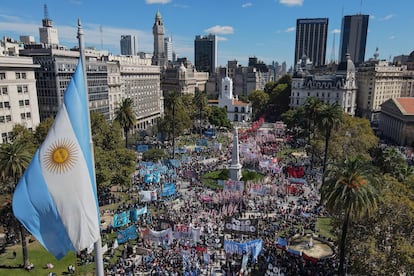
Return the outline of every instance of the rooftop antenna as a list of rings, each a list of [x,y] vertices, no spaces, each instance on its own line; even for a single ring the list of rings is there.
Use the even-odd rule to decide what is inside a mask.
[[[336,63],[335,52],[335,46],[336,34],[334,31],[333,36],[334,34],[333,39],[333,41],[331,53],[331,63]]]
[[[46,4],[44,4],[44,19],[49,19],[48,9]]]
[[[101,24],[99,30],[100,28],[100,36],[101,50],[103,50],[103,31],[102,26]]]

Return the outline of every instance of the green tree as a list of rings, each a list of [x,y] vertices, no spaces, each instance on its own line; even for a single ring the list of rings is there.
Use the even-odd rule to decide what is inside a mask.
[[[27,144],[28,149],[31,154],[35,154],[34,153],[38,146],[39,145],[35,142],[34,133],[35,132],[31,131],[24,126],[20,124],[16,124],[13,128],[12,135],[12,142],[18,141]]]
[[[337,215],[341,218],[342,222],[341,235],[339,241],[339,245],[340,261],[338,271],[339,276],[345,275],[344,267],[346,252],[345,253],[348,227],[351,222],[362,218],[367,215],[371,215],[377,208],[379,199],[379,194],[377,189],[379,181],[375,174],[374,170],[370,163],[360,156],[348,158],[334,165],[328,167],[325,185],[321,189],[321,199],[330,213]]]
[[[252,103],[253,115],[254,118],[257,119],[261,116],[262,116],[267,107],[270,98],[269,94],[268,94],[263,91],[259,90],[255,90],[250,93],[248,97],[248,100]]]
[[[193,103],[196,108],[196,111],[194,115],[195,115],[193,119],[197,119],[200,123],[199,127],[200,135],[201,136],[203,124],[203,122],[208,120],[209,116],[210,116],[211,110],[210,106],[208,106],[208,100],[205,92],[198,91],[195,95],[193,99]]]
[[[99,113],[91,112],[91,121],[92,137],[94,145],[95,167],[95,171],[98,190],[100,191],[105,188],[108,188],[112,185],[118,184],[128,186],[131,182],[131,175],[135,169],[136,154],[134,151],[124,148],[122,144],[121,128],[118,122],[114,120],[112,123],[108,123],[103,115]]]
[[[266,117],[268,120],[275,121],[280,119],[281,115],[285,112],[289,110],[290,99],[291,91],[291,84],[292,80],[290,75],[284,75],[279,79],[275,82],[271,82],[267,83],[265,87],[264,92],[268,93],[270,97],[268,104],[266,113]]]
[[[308,137],[308,119],[307,119],[304,106],[300,106],[300,107],[293,109],[291,109],[285,112],[281,115],[282,121],[286,124],[289,129],[291,129],[295,130],[296,136],[296,138],[304,138]]]
[[[40,122],[40,124],[36,127],[34,135],[35,141],[35,142],[38,146],[43,143],[48,133],[48,132],[54,121],[55,120],[51,117],[50,117]]]
[[[14,186],[13,190],[19,179],[22,177],[25,170],[28,166],[32,158],[32,155],[29,148],[27,143],[16,141],[12,143],[1,144],[0,149],[0,172],[3,180],[11,179]],[[23,257],[23,263],[25,266],[28,262],[28,253],[27,248],[25,231],[22,225],[19,223],[19,227],[21,238]]]
[[[115,111],[115,120],[118,121],[123,130],[125,138],[125,146],[127,149],[128,145],[128,135],[130,130],[135,126],[136,122],[136,117],[135,113],[133,109],[133,104],[134,106],[133,100],[129,98],[124,98],[119,104]]]
[[[384,184],[381,189],[381,200],[377,210],[370,218],[362,220],[357,224],[351,225],[349,233],[349,241],[348,248],[352,249],[352,257],[350,260],[350,273],[353,275],[403,275],[404,273],[408,275],[410,271],[414,271],[414,236],[412,233],[412,228],[414,221],[414,189],[410,188],[414,183],[414,177],[410,177],[401,182],[389,175],[384,175]]]
[[[143,157],[141,158],[145,161],[148,161],[157,162],[160,160],[162,160],[168,157],[164,150],[160,149],[149,149],[149,150],[143,153]]]
[[[212,109],[212,113],[210,119],[209,117],[209,122],[213,125],[217,127],[222,127],[230,129],[232,127],[231,124],[231,123],[227,116],[227,112],[225,108],[221,108],[216,106],[213,106]]]
[[[371,149],[377,147],[378,143],[378,139],[372,129],[368,120],[363,118],[353,117],[345,113],[343,115],[343,122],[335,131],[331,133],[331,141],[329,144],[329,158],[334,161],[338,161],[347,157],[359,155],[364,155],[365,158],[371,158],[369,153]]]
[[[324,132],[325,141],[324,154],[323,165],[322,174],[323,172],[322,181],[322,185],[324,184],[326,167],[327,162],[328,158],[328,152],[331,135],[333,129],[338,127],[343,121],[343,112],[339,104],[335,103],[330,105],[325,104],[321,107],[320,114],[320,118],[318,121],[318,126],[322,132]]]
[[[167,118],[170,117],[170,121],[171,125],[170,129],[172,136],[172,159],[175,159],[175,139],[177,124],[176,111],[182,109],[183,105],[181,97],[179,93],[175,91],[171,92],[170,92],[166,98],[165,102],[165,106],[168,110],[167,114]]]

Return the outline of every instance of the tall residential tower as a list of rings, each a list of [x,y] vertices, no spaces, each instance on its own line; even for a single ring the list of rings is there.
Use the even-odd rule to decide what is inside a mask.
[[[328,18],[308,18],[304,19],[297,19],[296,33],[295,54],[295,58],[294,65],[305,55],[309,57],[315,67],[323,66],[325,65],[326,53],[327,38],[328,28]]]

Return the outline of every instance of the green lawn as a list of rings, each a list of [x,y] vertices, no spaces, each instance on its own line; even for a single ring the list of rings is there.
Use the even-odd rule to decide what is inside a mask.
[[[34,275],[45,276],[50,272],[54,272],[58,275],[63,275],[63,272],[67,272],[67,268],[70,264],[75,265],[76,263],[75,254],[71,252],[66,255],[65,257],[58,261],[56,260],[54,256],[49,253],[36,241],[28,244],[28,253],[30,262],[34,264],[35,268],[29,272],[20,267],[23,262],[21,245],[19,244],[7,248],[5,253],[0,255],[0,275],[14,276],[27,275]],[[76,267],[77,275],[94,275],[95,264],[93,263],[89,265],[79,266]],[[53,270],[44,268],[47,263],[52,263],[54,266]],[[13,250],[18,254],[15,260],[13,257]]]
[[[332,231],[331,220],[331,218],[325,217],[319,217],[317,220],[316,224],[316,228],[319,230],[320,236],[321,236],[333,239],[334,241],[337,238]]]

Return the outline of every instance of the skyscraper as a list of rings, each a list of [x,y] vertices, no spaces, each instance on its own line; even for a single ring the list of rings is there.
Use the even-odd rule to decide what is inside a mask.
[[[215,35],[211,34],[205,36],[197,35],[195,39],[194,45],[195,53],[195,66],[197,71],[202,72],[209,72],[210,74],[214,73],[215,69],[217,65],[217,40]]]
[[[165,37],[164,40],[165,55],[166,55],[168,61],[172,62],[173,60],[173,52],[172,54],[173,49],[172,42],[172,38],[170,37]]]
[[[167,64],[167,58],[165,52],[164,39],[165,29],[164,31],[164,26],[160,12],[158,10],[155,17],[155,21],[153,26],[154,46],[154,53],[153,57],[152,62],[153,65],[157,65],[161,67],[165,67]]]
[[[135,36],[129,35],[121,35],[120,45],[121,51],[121,55],[136,55],[136,40]]]
[[[341,62],[346,60],[346,54],[349,53],[352,61],[353,60],[356,65],[365,61],[365,51],[367,36],[368,27],[369,15],[356,14],[356,15],[344,16],[342,22],[342,26],[340,46],[340,60]]]
[[[308,18],[304,19],[297,19],[296,33],[295,54],[295,59],[294,64],[296,64],[300,58],[304,55],[310,58],[313,63],[315,67],[317,67],[325,65],[326,51],[327,40],[328,24],[328,18]]]

